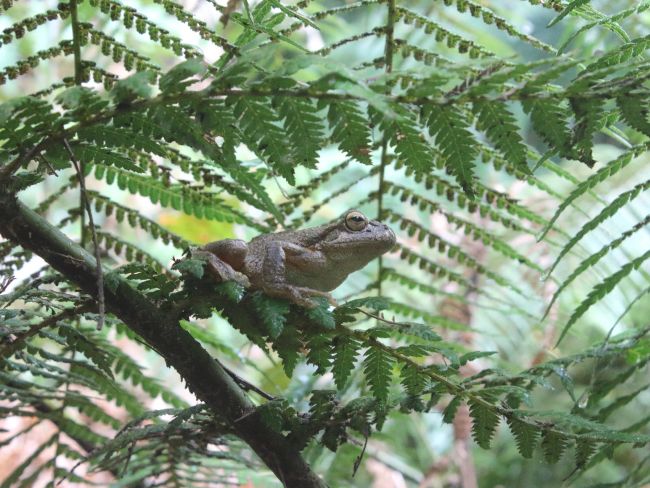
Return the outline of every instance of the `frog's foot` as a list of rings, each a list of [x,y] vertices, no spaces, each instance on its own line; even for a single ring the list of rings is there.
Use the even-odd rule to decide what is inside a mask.
[[[206,265],[205,269],[208,275],[216,282],[234,281],[246,287],[250,287],[250,283],[248,277],[242,273],[236,271],[227,263],[223,261],[210,252],[198,250],[193,252],[193,257],[198,257],[206,261]]]
[[[264,292],[271,296],[288,299],[290,301],[300,306],[311,309],[316,308],[319,304],[309,297],[318,296],[326,298],[331,305],[335,307],[339,305],[330,294],[326,292],[306,287],[301,287],[288,284],[271,284],[264,287]]]

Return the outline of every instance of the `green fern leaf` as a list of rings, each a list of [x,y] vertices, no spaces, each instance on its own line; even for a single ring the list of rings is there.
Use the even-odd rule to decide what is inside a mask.
[[[316,366],[316,374],[325,374],[331,365],[330,357],[332,356],[332,339],[323,334],[315,334],[308,339],[306,346],[308,350],[307,355],[307,362]]]
[[[588,222],[575,234],[563,248],[548,272],[549,276],[561,260],[573,247],[577,243],[588,233],[597,227],[604,221],[616,214],[623,206],[635,198],[644,191],[650,188],[650,179],[638,184],[634,188],[619,195],[595,217]]]
[[[499,417],[495,411],[495,407],[486,405],[481,401],[471,400],[468,402],[470,410],[470,415],[473,421],[472,426],[472,436],[477,444],[484,449],[489,449],[492,436],[493,436],[499,423]]]
[[[327,116],[332,132],[331,139],[338,144],[340,149],[351,157],[364,164],[371,164],[370,132],[366,118],[356,103],[349,101],[337,101],[329,103]],[[322,101],[319,108],[326,104]]]
[[[600,169],[578,185],[561,203],[553,216],[548,222],[538,237],[538,241],[543,239],[564,210],[578,198],[599,184],[617,173],[624,168],[631,162],[633,158],[641,154],[650,148],[650,143],[645,143],[633,147],[628,151],[619,156]]]
[[[143,169],[133,163],[129,158],[110,150],[104,148],[82,144],[75,144],[72,148],[73,152],[78,160],[85,163],[90,163],[101,164],[107,166],[111,166],[139,173],[144,173]]]
[[[650,35],[634,39],[631,41],[615,49],[608,52],[593,63],[592,63],[585,68],[586,73],[603,68],[622,63],[636,56],[643,54],[646,50],[650,48]]]
[[[567,121],[569,117],[568,111],[563,104],[553,99],[529,99],[521,102],[525,112],[530,114],[532,124],[535,130],[552,149],[557,151],[560,155],[569,159],[577,159],[575,152],[571,146],[572,137],[567,127]]]
[[[445,164],[448,170],[456,177],[458,182],[466,193],[472,197],[474,193],[473,186],[475,161],[477,150],[475,139],[469,130],[469,124],[465,117],[459,109],[451,105],[441,106],[427,106],[422,109],[422,117],[426,124],[431,135],[435,137],[436,144],[440,149],[445,159]]]
[[[302,348],[301,342],[296,330],[291,327],[283,327],[282,333],[273,341],[272,345],[282,360],[282,365],[287,377],[291,377],[299,358],[299,353]]]
[[[455,396],[448,404],[445,408],[442,413],[443,417],[443,422],[450,424],[452,423],[457,413],[458,409],[462,403],[463,399],[461,396]]]
[[[332,371],[336,385],[339,390],[343,389],[351,372],[353,370],[361,343],[352,337],[346,336],[339,336],[333,340],[332,344],[334,349],[334,358],[332,362]]]
[[[167,155],[162,146],[149,137],[143,137],[131,130],[124,129],[126,128],[102,125],[104,126],[93,126],[80,128],[77,132],[78,138],[83,141],[89,141],[100,146],[107,146],[131,148],[150,153],[163,157]]]
[[[642,3],[636,6],[631,7],[611,16],[605,16],[582,26],[571,34],[560,46],[557,53],[561,54],[571,42],[583,33],[597,26],[604,26],[608,27],[636,13],[640,13],[646,10],[650,9],[650,4],[646,3]],[[622,34],[621,38],[626,42],[629,42],[629,36],[619,27],[619,31],[616,32]]]
[[[152,85],[156,78],[156,73],[152,71],[141,71],[118,81],[111,91],[111,95],[117,103],[129,103],[137,99],[147,99],[151,97],[152,91]]]
[[[596,442],[588,437],[578,437],[576,440],[576,448],[575,453],[576,465],[578,469],[584,468],[587,463],[595,451],[597,446]]]
[[[279,118],[266,98],[258,99],[247,97],[234,97],[227,99],[227,104],[232,104],[234,112],[243,135],[243,140],[250,149],[256,152],[286,179],[291,185],[295,185],[294,168],[290,149],[283,143],[286,139],[284,133],[278,125]]]
[[[632,228],[625,232],[618,238],[604,246],[598,251],[582,261],[579,265],[561,284],[555,292],[545,312],[544,317],[546,317],[551,308],[563,290],[581,274],[585,272],[588,268],[593,266],[611,251],[619,247],[628,237],[632,236],[637,232],[645,228],[650,224],[650,216],[646,216],[646,218],[632,227]]]
[[[554,464],[558,462],[567,446],[567,438],[559,432],[548,428],[547,430],[543,431],[541,444],[546,461],[551,464]]]
[[[388,397],[388,392],[392,376],[392,366],[395,359],[380,347],[370,346],[366,351],[363,362],[364,372],[367,380],[371,387],[372,393],[377,400],[385,403]]]
[[[260,292],[252,293],[252,303],[262,322],[265,327],[268,334],[272,339],[276,339],[283,333],[289,310],[289,303],[285,300],[269,297]]]
[[[160,77],[159,84],[161,91],[167,95],[175,93],[180,93],[184,91],[190,86],[200,80],[207,73],[207,68],[205,63],[197,58],[192,58],[176,65]]]
[[[509,162],[513,163],[517,168],[526,173],[530,172],[526,162],[527,149],[522,139],[517,130],[517,126],[516,119],[506,107],[504,103],[490,102],[473,102],[473,108],[474,112],[477,116],[477,129],[485,132],[490,140]]]
[[[421,394],[429,385],[429,377],[421,372],[417,367],[411,364],[405,363],[400,370],[401,382],[408,394],[416,396]]]
[[[650,121],[647,119],[650,111],[648,97],[643,95],[637,95],[633,93],[627,93],[616,98],[617,105],[621,112],[622,119],[630,126],[645,135],[650,136]]]
[[[311,101],[305,99],[290,97],[275,97],[274,104],[278,109],[279,116],[284,119],[284,125],[286,129],[288,138],[292,143],[295,162],[309,168],[315,168],[318,161],[318,152],[323,142],[323,138],[321,122],[321,118],[316,115],[316,111]]]
[[[518,418],[515,414],[507,417],[507,422],[513,435],[515,438],[519,453],[525,458],[531,458],[540,434],[539,428],[530,421],[526,421]]]
[[[559,344],[573,324],[587,312],[591,306],[598,302],[615,288],[619,282],[633,271],[639,268],[650,256],[650,249],[642,255],[625,264],[615,273],[609,276],[590,291],[587,296],[574,312],[567,323],[564,327],[556,344]]]
[[[602,118],[605,113],[603,105],[600,101],[594,101],[586,99],[572,98],[570,101],[576,117],[576,123],[573,129],[573,139],[574,149],[579,160],[587,164],[590,168],[594,166],[595,162],[592,154],[594,134],[604,126]]]
[[[318,325],[324,329],[333,330],[336,326],[336,322],[333,313],[328,310],[329,302],[323,297],[315,297],[311,299],[319,305],[306,311],[306,315],[313,324]]]

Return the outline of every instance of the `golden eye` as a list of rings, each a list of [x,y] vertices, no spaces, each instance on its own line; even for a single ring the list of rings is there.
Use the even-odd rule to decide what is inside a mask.
[[[345,224],[348,229],[352,231],[359,231],[363,230],[368,225],[368,219],[361,212],[353,210],[347,213],[345,217]]]

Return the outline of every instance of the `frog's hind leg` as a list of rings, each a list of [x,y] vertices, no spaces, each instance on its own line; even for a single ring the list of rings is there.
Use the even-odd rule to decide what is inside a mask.
[[[201,247],[200,250],[209,252],[214,255],[222,261],[226,263],[233,269],[240,272],[243,268],[245,259],[248,252],[248,246],[245,241],[238,239],[225,239],[223,240],[211,242]]]
[[[227,239],[206,244],[205,246],[193,251],[192,256],[206,261],[206,272],[211,276],[213,280],[218,282],[231,281],[235,281],[246,287],[250,286],[249,278],[238,270],[243,268],[243,263],[248,249],[247,245],[244,241]]]

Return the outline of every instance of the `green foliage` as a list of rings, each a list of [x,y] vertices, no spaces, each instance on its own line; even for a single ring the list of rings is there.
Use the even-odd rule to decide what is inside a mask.
[[[472,435],[477,444],[484,449],[489,449],[491,440],[498,425],[499,421],[498,415],[486,404],[485,400],[469,401],[470,414],[472,418]]]
[[[300,449],[333,487],[352,483],[320,445],[340,455],[346,444],[365,445],[345,467],[359,469],[366,447],[379,459],[373,433],[394,428],[400,435],[382,437],[400,464],[423,475],[433,464],[409,457],[414,437],[399,414],[431,411],[440,400],[442,421],[454,424],[460,405],[468,405],[475,444],[489,450],[501,419],[507,422],[521,457],[532,458],[538,443],[548,463],[557,463],[568,446],[574,446],[577,477],[599,467],[618,452],[648,445],[648,417],[605,425],[620,412],[637,414],[648,386],[636,377],[649,362],[647,331],[626,316],[649,292],[634,279],[647,280],[648,249],[634,248],[649,223],[640,202],[647,191],[648,105],[648,31],[634,24],[649,7],[647,2],[618,11],[596,11],[596,2],[536,2],[531,10],[507,11],[497,3],[446,0],[432,10],[427,2],[297,2],[204,2],[222,18],[208,21],[173,0],[122,3],[112,0],[62,2],[52,9],[5,0],[0,5],[9,26],[0,34],[1,53],[12,52],[0,72],[0,87],[10,94],[16,82],[31,80],[28,94],[0,102],[0,193],[42,200],[35,210],[86,247],[97,238],[107,292],[115,292],[121,277],[233,369],[232,380],[257,401],[256,414]],[[115,477],[117,486],[252,483],[245,473],[254,472],[268,485],[267,473],[218,415],[200,404],[188,406],[169,382],[142,365],[156,354],[110,313],[103,331],[97,331],[95,301],[48,266],[26,276],[31,250],[0,241],[0,417],[26,416],[34,425],[0,439],[0,450],[44,422],[55,428],[11,473],[2,486],[30,486],[42,473],[82,484],[91,481],[68,465],[81,462]],[[318,297],[314,309],[305,309],[233,282],[211,282],[203,260],[185,256],[171,266],[145,238],[186,251],[193,239],[168,229],[163,214],[215,221],[224,234],[247,232],[246,236],[319,223],[347,208],[357,208],[393,227],[398,235],[397,252],[387,254],[365,275],[355,274],[345,300],[334,309]],[[590,323],[588,311],[607,309],[607,296],[628,300],[618,321],[628,331],[573,354],[566,334]],[[565,28],[556,48],[518,27],[529,13],[558,15],[548,24]],[[77,160],[88,187],[83,194],[96,215],[92,227],[78,196]],[[277,366],[241,358],[253,343]],[[593,47],[581,41],[591,29],[614,34]],[[245,337],[235,339],[211,321],[215,312]],[[556,329],[564,347],[545,360],[546,344]],[[598,278],[584,298],[574,290],[590,271]],[[554,282],[540,283],[577,257],[578,265]],[[45,31],[59,33],[36,52],[32,47]],[[474,350],[485,338],[496,352]],[[588,198],[595,199],[601,210],[592,218]],[[625,214],[624,229],[607,227]],[[594,249],[587,237],[605,236]],[[566,159],[585,163],[582,174]],[[155,398],[169,408],[150,410]],[[550,321],[539,324],[544,304]],[[572,56],[556,56],[572,45]],[[5,292],[14,274],[19,283]]]
[[[531,458],[539,437],[540,431],[537,426],[528,422],[520,420],[515,414],[507,418],[508,425],[516,441],[519,452],[525,458]]]

